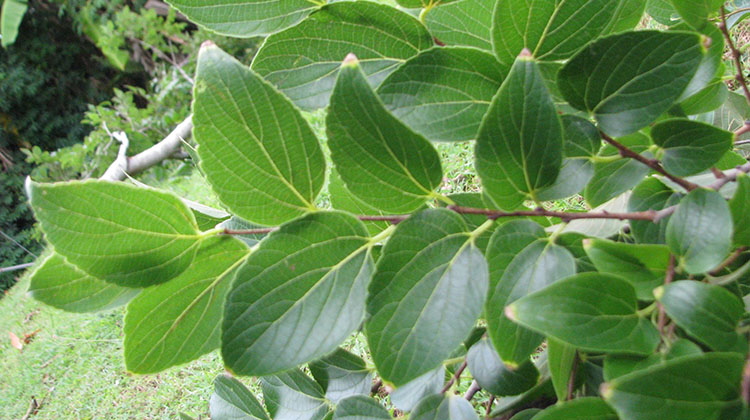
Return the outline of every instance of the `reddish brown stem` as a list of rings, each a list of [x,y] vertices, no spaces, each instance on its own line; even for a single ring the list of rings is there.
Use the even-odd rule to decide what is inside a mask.
[[[464,397],[467,401],[471,401],[475,395],[481,388],[476,380],[474,380],[471,384],[469,388],[466,392],[464,396]]]
[[[650,159],[634,151],[602,132],[601,137],[608,143],[617,148],[621,156],[635,160],[647,166],[656,172],[661,174],[682,187],[686,190],[691,191],[699,187],[698,185],[679,177],[673,175],[666,171],[659,161],[656,159]]]
[[[580,361],[579,360],[578,353],[576,352],[573,363],[567,386],[567,400],[572,400],[575,389],[575,385],[577,372]]]
[[[449,381],[443,388],[440,393],[444,393],[448,391],[451,387],[458,379],[466,368],[467,367],[467,363],[465,360],[459,367]]]
[[[749,104],[750,104],[750,91],[744,73],[743,66],[741,60],[741,53],[736,47],[728,28],[726,18],[726,9],[722,5],[721,12],[721,20],[717,25],[724,37],[735,65],[737,73],[736,73],[735,78],[740,85]]]
[[[734,251],[729,257],[725,260],[716,268],[709,273],[712,276],[716,276],[720,275],[722,270],[726,268],[738,259],[740,255],[748,249],[747,247],[743,246]]]
[[[668,268],[665,277],[664,286],[668,285],[674,280],[675,272],[675,256],[670,254],[670,258]],[[659,303],[658,329],[662,337],[664,337],[665,333],[664,329],[666,324],[666,314],[663,305]]]

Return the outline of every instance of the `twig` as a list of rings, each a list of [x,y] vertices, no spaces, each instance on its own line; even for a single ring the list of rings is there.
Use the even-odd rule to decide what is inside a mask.
[[[24,264],[17,265],[6,267],[0,267],[0,273],[9,272],[25,269],[30,267],[35,263],[26,263]]]
[[[664,286],[668,285],[673,281],[675,274],[675,259],[674,255],[670,254],[669,264],[665,277]],[[662,304],[658,303],[659,310],[658,319],[658,330],[662,338],[666,335],[664,330],[666,323],[666,315],[665,310]]]
[[[750,105],[750,90],[744,75],[743,66],[741,60],[741,54],[738,49],[737,49],[729,31],[726,19],[727,16],[725,7],[722,5],[721,12],[721,20],[717,25],[724,37],[731,54],[733,60],[737,71],[735,78],[742,88],[746,99]]]
[[[441,393],[444,393],[448,391],[451,387],[458,379],[461,375],[467,366],[467,362],[465,360],[456,371],[455,373],[441,391]]]
[[[471,401],[475,395],[481,388],[476,380],[474,380],[471,384],[469,388],[466,392],[464,396],[464,397],[467,401]]]
[[[718,191],[725,185],[731,182],[736,181],[738,176],[741,174],[747,174],[750,170],[750,162],[729,171],[724,172],[724,177],[716,180],[715,182],[708,186],[708,188],[713,190]]]
[[[746,405],[750,404],[750,353],[748,353],[743,371],[742,384],[741,386],[742,394],[741,396],[744,401]]]
[[[30,405],[27,411],[23,417],[22,416],[21,420],[28,420],[32,415],[36,413],[39,407],[39,405],[37,401],[33,395],[31,399]]]
[[[378,379],[372,386],[370,392],[373,395],[378,393],[383,384],[383,383],[382,379]]]
[[[734,132],[735,136],[735,138],[738,138],[743,135],[749,132],[750,132],[750,121],[745,121],[745,122],[742,127],[741,127],[737,130]],[[734,145],[742,144],[742,143],[738,141],[734,143],[736,144]]]
[[[673,175],[666,171],[659,161],[656,159],[650,159],[634,151],[602,132],[601,133],[601,137],[608,143],[617,148],[621,156],[633,159],[647,166],[653,170],[661,174],[682,187],[688,191],[691,191],[699,187],[698,185],[679,177]]]
[[[720,275],[722,270],[726,268],[734,262],[744,252],[749,248],[745,246],[742,246],[736,250],[725,260],[716,268],[708,274],[712,276],[716,276]]]
[[[487,403],[485,414],[485,418],[488,419],[490,418],[491,410],[494,402],[496,398],[495,394],[491,395]]]
[[[268,234],[279,229],[276,227],[271,227],[269,228],[263,228],[244,230],[236,230],[224,229],[220,234],[229,235],[257,235]]]
[[[575,389],[575,385],[577,372],[579,364],[578,352],[576,351],[575,358],[574,356],[573,364],[567,386],[567,400],[572,400]]]

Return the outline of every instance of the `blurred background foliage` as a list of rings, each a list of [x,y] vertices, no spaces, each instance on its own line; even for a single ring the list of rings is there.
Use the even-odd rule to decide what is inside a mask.
[[[15,43],[0,51],[0,209],[0,260],[5,267],[32,261],[41,250],[41,245],[23,189],[24,178],[29,174],[39,181],[60,181],[101,176],[117,154],[119,144],[109,133],[124,131],[131,142],[127,153],[132,156],[158,142],[189,114],[193,73],[199,44],[209,38],[249,65],[259,41],[223,38],[208,33],[189,23],[162,2],[153,0],[30,0]],[[173,190],[200,201],[211,201],[193,173],[193,166],[180,161],[170,161],[143,174],[140,180],[156,187],[174,183]],[[0,291],[9,288],[21,272],[0,273]]]

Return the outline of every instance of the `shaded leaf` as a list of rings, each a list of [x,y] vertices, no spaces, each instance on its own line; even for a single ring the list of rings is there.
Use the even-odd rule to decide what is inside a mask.
[[[445,366],[441,365],[439,367],[399,387],[390,393],[390,399],[393,405],[398,409],[404,411],[410,411],[424,398],[431,395],[439,394],[443,387],[446,371]]]
[[[326,416],[328,409],[322,390],[319,385],[298,369],[293,369],[278,375],[261,378],[261,385],[267,410],[273,420],[321,420]]]
[[[558,401],[566,401],[568,394],[568,386],[577,354],[576,348],[565,343],[552,338],[547,338],[547,354],[551,380],[553,384]]]
[[[612,159],[595,161],[593,177],[585,189],[583,195],[589,205],[593,207],[601,205],[636,186],[650,171],[649,167],[633,159],[624,158],[616,159],[620,152],[613,146],[608,144],[603,147],[598,156]],[[636,133],[616,140],[634,151],[640,153],[644,152],[650,145],[649,138],[641,133]]]
[[[656,124],[651,131],[651,135],[655,144],[665,150],[661,160],[665,170],[674,175],[682,177],[699,173],[712,167],[732,148],[734,140],[734,134],[711,125],[695,121],[682,119],[671,119]]]
[[[506,314],[521,325],[557,339],[585,351],[637,354],[649,354],[655,350],[660,341],[659,334],[651,323],[637,314],[637,302],[635,291],[631,285],[618,277],[597,273],[583,273],[556,282],[542,290],[518,300],[506,308]]]
[[[362,395],[354,395],[339,401],[334,412],[333,420],[390,420],[392,415],[377,401],[372,398]]]
[[[414,409],[408,418],[415,420],[478,420],[478,416],[469,402],[458,396],[433,395],[422,400]]]
[[[368,250],[370,244],[364,226],[353,216],[336,212],[316,212],[283,225],[265,239],[238,272],[227,298],[222,331],[222,357],[227,368],[238,374],[256,376],[283,371],[330,353],[353,331],[360,325],[364,315],[367,286],[370,281],[373,263]]]
[[[584,397],[553,406],[546,409],[534,417],[535,420],[618,420],[618,416],[612,408],[600,398]]]
[[[340,63],[349,52],[362,59],[362,68],[371,86],[376,87],[393,71],[406,60],[433,45],[433,40],[425,27],[415,18],[390,6],[367,2],[339,2],[326,5],[295,26],[267,38],[254,59],[252,68],[277,87],[299,106],[305,109],[325,108],[334,85]]]
[[[461,0],[436,7],[426,14],[425,23],[432,34],[441,42],[447,45],[468,46],[488,51],[492,51],[491,36],[491,31],[493,12],[496,0]]]
[[[268,416],[263,408],[252,393],[238,380],[232,377],[225,375],[219,375],[214,381],[214,391],[209,402],[211,420],[269,420]]]
[[[750,176],[744,175],[740,175],[737,179],[737,190],[735,194],[729,202],[730,209],[732,216],[734,228],[733,240],[737,245],[750,246],[750,224],[745,223],[745,219],[750,212]]]
[[[489,281],[486,261],[467,231],[464,221],[452,211],[443,209],[432,209],[417,213],[399,224],[385,246],[369,290],[368,303],[368,318],[365,328],[373,360],[383,380],[401,386],[435,368],[455,350],[470,333],[485,301]]]
[[[466,358],[470,372],[474,378],[483,389],[497,396],[517,395],[529,390],[535,386],[539,377],[539,373],[530,359],[528,359],[515,369],[504,364],[490,342],[486,339],[482,339],[470,348]]]
[[[309,364],[310,371],[315,379],[325,391],[326,398],[336,405],[342,400],[354,395],[369,395],[372,384],[372,374],[361,358],[345,350],[338,348],[331,354],[319,360]]]
[[[652,210],[658,211],[675,204],[679,201],[679,196],[676,192],[654,177],[649,177],[644,180],[634,188],[628,202],[627,211],[632,212]],[[666,242],[666,229],[668,221],[671,216],[669,216],[657,223],[646,221],[630,221],[632,235],[637,242],[642,243],[662,244]]]

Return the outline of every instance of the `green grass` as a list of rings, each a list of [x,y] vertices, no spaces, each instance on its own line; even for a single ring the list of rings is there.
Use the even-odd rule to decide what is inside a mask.
[[[27,295],[28,279],[23,278],[0,301],[0,396],[1,418],[20,419],[26,413],[33,397],[43,405],[33,419],[176,419],[180,411],[207,419],[209,401],[214,377],[222,372],[222,364],[216,352],[184,366],[170,369],[158,375],[141,376],[128,374],[125,370],[122,358],[122,341],[123,309],[95,314],[73,314],[54,309],[34,300]],[[35,330],[40,330],[21,352],[11,346],[9,331],[22,338]]]

